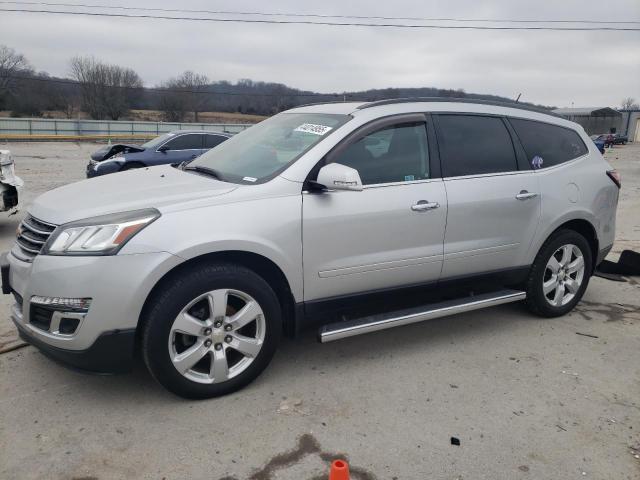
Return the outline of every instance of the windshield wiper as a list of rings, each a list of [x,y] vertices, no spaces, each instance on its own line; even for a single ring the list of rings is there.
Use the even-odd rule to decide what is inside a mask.
[[[221,174],[217,170],[207,167],[197,165],[195,166],[190,166],[186,165],[182,167],[182,171],[194,171],[198,173],[204,174],[222,181],[225,181]]]

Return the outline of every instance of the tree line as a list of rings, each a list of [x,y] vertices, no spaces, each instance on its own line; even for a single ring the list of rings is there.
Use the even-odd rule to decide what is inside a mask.
[[[333,101],[369,101],[407,97],[449,97],[510,102],[515,100],[499,96],[469,93],[461,89],[415,88],[393,88],[323,94],[292,88],[282,84],[242,79],[234,83],[227,81],[212,81],[205,74],[187,71],[152,87],[145,87],[141,78],[134,69],[104,62],[91,56],[76,56],[69,61],[67,78],[54,77],[45,72],[35,70],[26,57],[8,46],[0,45],[0,110],[9,110],[13,116],[41,116],[52,110],[61,111],[68,118],[76,118],[81,111],[91,118],[115,120],[126,118],[130,110],[156,110],[162,112],[163,120],[173,122],[190,120],[199,121],[200,113],[211,111],[269,115],[304,104]],[[637,106],[632,99],[625,99],[622,106],[629,108]],[[554,107],[535,105],[544,108]]]

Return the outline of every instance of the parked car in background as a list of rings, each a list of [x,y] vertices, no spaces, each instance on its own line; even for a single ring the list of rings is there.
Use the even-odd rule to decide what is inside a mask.
[[[16,207],[17,207],[19,199],[18,190],[22,187],[24,183],[21,178],[15,175],[15,166],[12,155],[9,150],[0,150],[0,190],[2,197],[2,201],[0,205],[0,211],[8,211]]]
[[[628,138],[627,135],[619,134],[620,133],[617,133],[613,134],[613,144],[620,144],[624,145],[628,142]]]
[[[580,124],[515,104],[395,99],[380,102],[322,104],[292,109],[264,120],[186,165],[144,169],[72,184],[49,191],[32,202],[12,250],[0,260],[3,293],[13,295],[12,319],[22,338],[52,357],[77,367],[104,373],[130,369],[137,350],[155,379],[174,393],[190,398],[214,397],[236,391],[255,379],[268,365],[283,334],[293,337],[305,328],[320,327],[319,338],[324,342],[520,300],[536,315],[553,318],[569,313],[582,298],[593,272],[613,246],[620,176],[596,149]]]
[[[613,146],[616,142],[615,141],[615,134],[609,133],[606,134],[594,135],[591,136],[591,138],[594,142],[599,141],[599,142],[603,142],[605,148]]]
[[[87,178],[138,168],[157,165],[179,163],[192,160],[231,137],[230,133],[204,131],[200,130],[180,130],[167,133],[157,137],[141,145],[114,144],[105,146],[91,155],[91,159],[87,167],[86,172]]]
[[[600,152],[600,153],[604,155],[605,153],[605,140],[599,137],[602,137],[599,135],[592,135],[590,138],[594,143]]]

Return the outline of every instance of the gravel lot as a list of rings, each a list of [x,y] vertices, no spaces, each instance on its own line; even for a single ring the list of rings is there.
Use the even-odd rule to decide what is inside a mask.
[[[29,345],[0,355],[0,479],[103,479],[122,478],[242,480],[318,480],[326,478],[328,460],[340,454],[350,458],[353,479],[626,479],[640,479],[640,280],[637,276],[621,284],[594,277],[583,301],[571,315],[549,321],[531,316],[519,305],[508,305],[321,345],[311,333],[297,342],[286,340],[269,368],[255,383],[239,393],[210,401],[190,402],[176,398],[154,383],[141,364],[128,376],[93,376],[77,373],[54,364]],[[97,147],[93,144],[53,143],[0,144],[14,153],[18,173],[26,182],[23,207],[41,192],[83,178],[87,155]],[[614,256],[626,247],[640,250],[640,144],[615,147],[605,155],[624,175]],[[10,297],[0,295],[0,350],[19,345],[9,318]],[[9,249],[24,209],[15,216],[0,216],[0,249]],[[451,436],[460,439],[460,446],[451,445]]]

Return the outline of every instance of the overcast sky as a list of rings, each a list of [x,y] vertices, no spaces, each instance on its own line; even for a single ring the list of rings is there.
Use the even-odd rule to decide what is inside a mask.
[[[467,31],[295,25],[273,25],[82,17],[0,12],[0,41],[25,55],[36,69],[62,76],[69,75],[69,58],[75,55],[94,55],[103,60],[134,68],[148,87],[188,69],[206,74],[210,79],[235,81],[242,78],[283,83],[293,87],[324,92],[336,92],[389,87],[417,87],[462,88],[469,92],[494,94],[515,98],[520,91],[523,101],[560,106],[618,106],[622,98],[630,96],[640,100],[640,32]],[[575,0],[532,0],[527,2],[502,0],[398,0],[387,2],[325,0],[321,2],[237,0],[184,0],[180,2],[161,0],[106,1],[50,0],[63,2],[192,9],[308,13],[323,14],[510,19],[575,19],[640,22],[640,0],[610,0],[606,2]],[[16,7],[0,3],[3,8]]]

